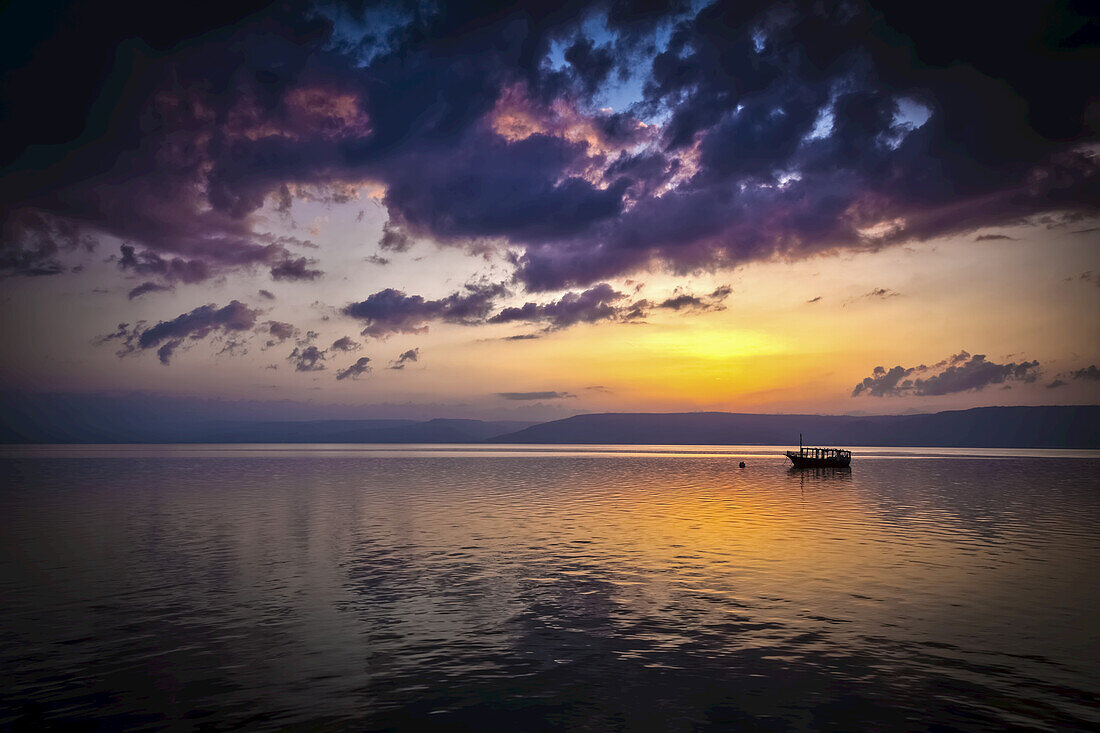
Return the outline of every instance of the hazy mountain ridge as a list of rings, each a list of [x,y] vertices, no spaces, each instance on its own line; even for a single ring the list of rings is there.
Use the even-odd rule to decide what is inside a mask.
[[[90,422],[64,425],[28,422],[11,424],[6,414],[0,425],[0,443],[472,443],[527,427],[532,423],[517,421],[484,421],[460,419],[436,419],[425,421],[400,420],[230,421],[185,421],[153,428],[144,424],[130,426],[116,422]]]
[[[1007,447],[1086,448],[1100,449],[1100,406],[1042,406],[1038,407],[990,407],[930,414],[879,416],[779,415],[732,413],[613,413],[582,415],[541,424],[490,439],[495,443],[661,444],[731,444],[796,445],[801,432],[808,445],[867,446]]]
[[[380,419],[266,420],[213,420],[201,415],[159,411],[137,414],[120,411],[44,410],[10,409],[0,409],[0,443],[433,443],[650,444],[725,444],[796,445],[801,432],[807,445],[1082,448],[1100,449],[1100,406],[990,407],[930,414],[873,416],[788,415],[711,412],[689,413],[618,413],[588,414],[542,423],[439,418],[428,420]]]

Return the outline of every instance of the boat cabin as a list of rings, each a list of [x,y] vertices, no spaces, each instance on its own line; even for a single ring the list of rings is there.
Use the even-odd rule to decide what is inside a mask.
[[[841,468],[849,466],[851,459],[851,452],[845,449],[817,447],[803,447],[800,433],[800,445],[799,452],[789,451],[785,453],[795,467],[837,467]]]

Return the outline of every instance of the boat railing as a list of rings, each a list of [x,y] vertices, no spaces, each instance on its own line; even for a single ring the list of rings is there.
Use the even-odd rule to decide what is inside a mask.
[[[800,447],[798,455],[804,458],[822,459],[841,458],[850,458],[851,453],[847,450],[834,448],[806,447]]]

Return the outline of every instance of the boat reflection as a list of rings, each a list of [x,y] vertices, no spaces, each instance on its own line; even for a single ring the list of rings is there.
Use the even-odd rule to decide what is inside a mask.
[[[825,467],[803,468],[797,466],[793,466],[787,470],[787,475],[792,478],[798,477],[803,483],[807,478],[817,481],[851,481],[852,471],[850,467]]]

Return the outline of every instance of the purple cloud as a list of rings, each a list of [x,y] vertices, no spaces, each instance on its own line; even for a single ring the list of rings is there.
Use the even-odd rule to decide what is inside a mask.
[[[372,368],[368,365],[371,360],[367,357],[360,357],[357,361],[347,367],[346,369],[337,371],[336,380],[343,380],[347,378],[357,379],[362,375],[370,372]]]
[[[679,291],[671,297],[655,305],[654,308],[667,309],[678,311],[691,311],[698,312],[725,310],[724,300],[732,293],[732,288],[728,285],[723,285],[707,295],[699,296]]]
[[[496,393],[498,397],[508,400],[522,401],[543,400],[572,398],[576,396],[567,392],[549,391],[542,391],[540,392],[510,392]]]
[[[267,333],[271,336],[271,340],[267,341],[266,346],[271,347],[282,343],[288,339],[295,337],[298,333],[298,329],[288,322],[268,321],[263,324],[266,329]]]
[[[270,271],[271,277],[276,280],[299,281],[303,280],[308,281],[314,280],[323,275],[322,271],[309,268],[317,261],[304,257],[288,258],[273,266]]]
[[[923,365],[911,368],[896,366],[888,370],[881,366],[876,367],[870,376],[863,379],[852,391],[853,397],[863,394],[876,397],[905,395],[936,396],[968,391],[979,391],[990,385],[1016,381],[1030,384],[1037,380],[1040,373],[1039,361],[1001,364],[987,361],[985,355],[972,355],[963,351],[930,367]],[[928,377],[913,376],[931,373]]]
[[[152,251],[138,251],[131,245],[120,245],[121,256],[118,260],[119,269],[144,276],[158,276],[167,282],[197,283],[211,277],[210,267],[206,261],[197,259],[188,260],[178,257],[166,258]]]
[[[361,22],[335,22],[322,10],[278,3],[248,15],[213,6],[158,18],[145,13],[123,28],[104,23],[58,46],[85,58],[114,58],[121,41],[135,37],[163,50],[142,60],[140,76],[121,68],[107,85],[95,71],[55,79],[48,61],[13,70],[3,139],[5,174],[0,190],[0,271],[41,276],[62,272],[65,253],[106,236],[133,243],[134,273],[190,281],[233,269],[268,267],[274,279],[313,280],[321,272],[291,250],[304,243],[277,237],[259,211],[266,202],[285,214],[295,198],[338,203],[353,200],[360,185],[381,185],[388,218],[382,246],[399,252],[416,236],[459,247],[504,245],[516,248],[516,279],[531,292],[581,287],[657,266],[681,273],[779,257],[796,258],[844,248],[864,249],[1011,224],[1039,215],[1095,216],[1100,189],[1100,161],[1087,145],[1097,140],[1085,36],[1062,33],[1083,21],[1071,6],[1001,17],[995,34],[981,9],[852,3],[841,13],[807,3],[777,14],[771,6],[721,0],[698,7],[669,2],[637,11],[622,3],[511,4],[489,13],[478,3],[447,3],[447,11],[401,14],[393,33],[347,38]],[[593,103],[607,85],[630,77],[639,91],[632,106],[603,112]],[[67,101],[43,101],[38,89],[59,87],[59,80],[77,88]],[[564,66],[544,63],[554,44],[563,44]],[[607,26],[599,39],[588,37],[591,17]],[[673,28],[665,44],[653,44],[658,28]]]
[[[401,353],[395,361],[391,365],[388,369],[399,370],[403,369],[407,363],[416,363],[419,359],[420,353],[418,348],[413,348]]]
[[[438,300],[427,300],[418,295],[408,295],[401,291],[390,288],[374,293],[363,301],[347,305],[341,312],[366,323],[360,335],[378,338],[385,338],[396,333],[424,333],[428,328],[428,324],[434,321],[463,324],[473,324],[483,321],[490,311],[494,300],[508,292],[502,284],[466,284],[465,289]]]
[[[251,309],[236,299],[220,309],[216,304],[204,305],[168,321],[162,321],[146,329],[141,322],[131,328],[128,324],[120,324],[116,332],[99,338],[97,343],[105,343],[112,340],[121,340],[125,346],[118,354],[121,356],[141,350],[156,348],[161,364],[168,365],[176,350],[187,340],[200,340],[213,333],[219,332],[228,336],[234,333],[252,330],[260,311]]]
[[[384,185],[394,250],[418,235],[466,247],[472,239],[496,238],[519,249],[518,278],[531,291],[586,285],[660,264],[679,272],[773,257],[798,257],[844,247],[867,248],[1008,224],[1039,213],[1094,214],[1100,162],[1082,145],[1094,139],[1083,37],[1063,37],[1057,29],[1077,26],[1070,7],[1000,19],[1000,33],[989,34],[982,11],[854,4],[840,14],[805,5],[786,13],[720,1],[692,10],[678,2],[636,12],[619,3],[568,4],[552,9],[521,2],[488,15],[478,4],[448,4],[447,14],[417,13],[401,20],[401,32],[342,43],[349,27],[292,6],[273,5],[246,18],[218,8],[196,10],[169,25],[146,14],[127,34],[153,38],[164,51],[144,60],[140,80],[100,87],[93,72],[70,102],[42,102],[35,89],[57,87],[46,63],[13,71],[13,120],[5,122],[5,163],[11,163],[0,191],[0,269],[19,274],[61,273],[60,257],[77,242],[110,234],[197,275],[263,264],[275,278],[312,279],[320,274],[266,229],[258,211],[267,199],[283,210],[294,196],[332,202],[351,200],[349,187],[368,180]],[[590,101],[610,79],[636,76],[642,96],[626,111],[593,113]],[[83,58],[112,57],[124,31],[106,26],[73,42]],[[91,144],[56,126],[90,117],[88,129],[105,131]],[[561,69],[543,63],[553,42],[568,39]],[[609,28],[606,38],[588,38],[584,21],[595,13]],[[659,25],[675,29],[662,49],[649,48]],[[1017,48],[1011,38],[1047,39]]]
[[[350,336],[345,336],[334,341],[331,347],[332,351],[351,352],[357,351],[362,348],[361,344],[354,341]]]
[[[296,347],[288,357],[288,361],[293,363],[296,371],[304,372],[313,371],[320,371],[325,369],[324,360],[325,362],[327,352],[317,349],[316,346],[311,345],[303,347]]]
[[[541,304],[529,302],[520,307],[507,307],[489,319],[489,323],[532,322],[544,322],[553,330],[565,328],[580,323],[592,323],[620,318],[626,310],[619,305],[626,296],[606,283],[602,283],[582,292],[568,292],[557,301]]]
[[[394,226],[391,222],[387,221],[383,227],[383,232],[378,244],[381,249],[396,252],[404,252],[411,248],[412,244],[411,238],[398,227]],[[382,264],[388,263],[388,261],[384,261]]]
[[[172,286],[159,284],[151,281],[147,281],[135,287],[128,292],[128,299],[132,300],[145,294],[150,292],[171,291],[173,290]]]

